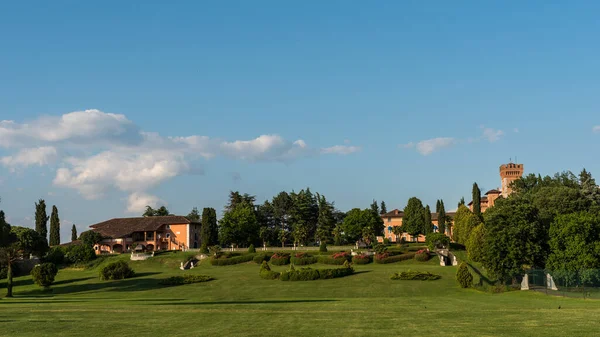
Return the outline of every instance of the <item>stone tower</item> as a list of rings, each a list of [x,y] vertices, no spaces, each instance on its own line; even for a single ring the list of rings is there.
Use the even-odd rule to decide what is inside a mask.
[[[514,181],[522,177],[524,172],[523,164],[518,164],[510,162],[511,163],[500,165],[501,189],[501,195],[505,198],[512,193],[512,189],[508,186]]]

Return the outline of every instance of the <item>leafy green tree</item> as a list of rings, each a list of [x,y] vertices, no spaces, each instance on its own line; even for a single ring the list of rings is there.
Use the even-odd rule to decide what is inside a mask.
[[[82,243],[82,245],[84,245],[88,247],[92,247],[95,245],[100,243],[104,238],[101,233],[92,230],[88,230],[81,233],[79,239]]]
[[[485,229],[483,224],[480,224],[474,227],[470,234],[469,239],[466,244],[468,256],[472,261],[477,262],[482,262],[485,253],[484,249],[485,241]]]
[[[437,212],[439,233],[440,232],[445,234],[446,232],[446,218],[445,207],[443,201],[444,200],[439,200],[439,207]]]
[[[51,286],[55,279],[56,274],[58,273],[58,269],[55,264],[48,262],[37,265],[32,269],[31,274],[33,279],[35,283],[47,289]]]
[[[72,225],[71,234],[71,242],[76,241],[78,236],[77,235],[77,230],[75,224]]]
[[[290,221],[292,225],[292,234],[296,243],[303,244],[308,243],[310,239],[314,238],[317,227],[319,213],[319,209],[317,201],[315,197],[311,192],[309,188],[290,195],[293,201],[293,206],[291,210],[291,214]]]
[[[16,242],[5,247],[0,248],[0,260],[3,264],[7,266],[7,279],[6,286],[7,292],[6,297],[13,297],[13,265],[17,260],[20,257],[18,245]]]
[[[201,219],[201,242],[206,244],[206,246],[210,246],[218,244],[218,227],[217,223],[216,210],[213,208],[204,208]]]
[[[363,238],[363,232],[364,228],[370,228],[367,233],[371,233],[375,236],[383,231],[383,222],[379,214],[375,214],[371,208],[362,210],[358,208],[354,208],[348,212],[341,225],[341,231],[343,231],[345,238],[348,242],[355,242]]]
[[[464,196],[463,198],[462,196],[457,206],[458,207],[462,206],[460,205],[464,206],[465,204]]]
[[[37,256],[42,257],[48,250],[48,243],[39,233],[32,229],[18,226],[12,226],[11,230],[13,234],[16,239],[17,246],[19,250],[22,254],[23,258],[29,258],[30,254],[33,254]]]
[[[187,219],[192,222],[200,222],[201,220],[200,214],[197,207],[193,207],[192,211],[186,216]]]
[[[279,240],[282,244],[282,248],[285,244],[286,240],[290,238],[288,234],[291,230],[291,226],[290,221],[293,206],[293,201],[290,195],[287,192],[283,191],[273,198],[271,203],[273,207],[273,214],[275,221],[276,226],[280,229],[277,233],[278,233],[278,239],[284,239],[284,241]],[[281,231],[285,231],[285,235],[281,235]]]
[[[585,285],[600,285],[600,217],[599,213],[581,212],[569,214],[560,215],[555,218],[550,227],[550,246],[551,252],[548,258],[547,269],[551,270],[555,278],[560,282],[564,284],[577,284],[577,281],[581,281]]]
[[[423,216],[424,208],[421,200],[415,197],[411,197],[408,201],[407,205],[404,210],[403,225],[402,223],[403,230],[414,238],[416,238],[420,234],[424,233],[425,224],[425,220]]]
[[[468,237],[470,234],[469,230],[468,230],[470,218],[473,217],[473,213],[464,205],[460,205],[457,210],[454,216],[454,229],[452,233],[452,239],[456,242],[463,244],[465,244],[465,237]]]
[[[362,232],[362,239],[367,245],[371,245],[372,243],[376,241],[375,234],[372,227],[368,226],[367,227],[363,227]]]
[[[7,246],[15,240],[11,232],[11,225],[6,222],[5,215],[4,211],[0,210],[0,247],[5,247]]]
[[[50,221],[50,236],[49,245],[52,246],[59,245],[60,243],[60,220],[58,215],[58,211],[56,207],[57,206],[53,206]]]
[[[172,215],[169,211],[165,206],[161,206],[161,207],[157,209],[153,209],[151,206],[146,206],[146,210],[143,214],[144,217],[161,216],[167,216]]]
[[[544,268],[548,249],[548,229],[541,221],[538,210],[528,199],[512,196],[506,199],[499,199],[492,208],[485,212],[485,242],[483,263],[490,273],[502,280],[518,279],[524,272],[531,267]]]
[[[472,192],[473,212],[476,216],[481,217],[481,192],[476,182],[473,185]]]
[[[246,193],[242,195],[237,191],[231,191],[229,196],[229,200],[228,203],[225,208],[225,212],[229,212],[236,208],[238,206],[242,204],[254,205],[255,201],[256,201],[256,197],[248,194]]]
[[[380,208],[380,214],[384,214],[387,213],[387,209],[385,201],[381,201]]]
[[[403,226],[393,226],[392,229],[393,234],[396,236],[396,242],[399,242],[402,235],[404,233]]]
[[[433,251],[433,250],[446,248],[448,247],[450,242],[450,238],[444,234],[440,232],[435,232],[437,233],[432,233],[426,237],[427,244],[429,249]]]
[[[234,244],[241,245],[248,245],[256,242],[260,239],[258,237],[259,227],[253,207],[247,203],[242,203],[226,213],[220,222],[220,241],[222,245]]]
[[[376,214],[380,214],[379,209],[378,203],[374,198],[370,207],[372,211]]]
[[[425,223],[424,232],[425,235],[428,235],[433,232],[433,225],[432,221],[431,212],[429,205],[426,205],[425,209],[424,210],[424,219]]]
[[[48,234],[47,223],[49,219],[46,212],[46,207],[45,200],[41,199],[35,204],[36,211],[35,214],[35,229],[41,236],[47,240]]]

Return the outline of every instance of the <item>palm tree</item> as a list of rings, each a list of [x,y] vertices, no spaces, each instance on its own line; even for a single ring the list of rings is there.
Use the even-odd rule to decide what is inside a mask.
[[[13,297],[12,291],[13,285],[13,280],[12,265],[18,257],[19,253],[18,248],[16,244],[13,244],[7,247],[0,248],[0,260],[6,263],[7,267],[7,292],[6,297]]]

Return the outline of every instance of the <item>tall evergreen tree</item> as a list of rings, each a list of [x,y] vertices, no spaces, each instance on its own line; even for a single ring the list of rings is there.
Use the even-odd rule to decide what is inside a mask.
[[[5,247],[9,245],[14,238],[13,237],[11,233],[11,225],[6,222],[5,215],[4,211],[0,210],[0,247]]]
[[[71,234],[71,242],[76,241],[77,239],[77,230],[75,224],[72,225]]]
[[[465,205],[465,202],[464,197],[461,197],[460,201],[458,203],[457,207],[460,207],[461,205]]]
[[[371,209],[374,213],[375,214],[380,214],[379,211],[379,207],[377,202],[374,198],[373,201],[370,207],[371,207]]]
[[[473,185],[472,192],[473,212],[476,216],[481,217],[481,192],[476,182]]]
[[[291,214],[291,221],[293,229],[292,235],[297,243],[304,244],[308,243],[308,241],[314,237],[317,226],[318,216],[318,205],[316,199],[308,187],[306,190],[302,190],[298,193],[292,193],[291,197],[293,201],[293,206]]]
[[[218,244],[218,232],[217,225],[216,210],[213,208],[204,208],[201,219],[201,232],[200,239],[202,244],[208,246],[212,246]]]
[[[446,218],[445,207],[443,201],[444,200],[439,200],[439,208],[437,213],[438,221],[438,226],[439,232],[445,234],[446,232]]]
[[[35,214],[35,229],[41,236],[47,240],[48,234],[47,224],[49,217],[47,217],[45,200],[41,199],[35,204],[36,211]]]
[[[193,207],[192,211],[185,217],[192,222],[200,222],[201,220],[200,214],[197,207]]]
[[[424,211],[424,221],[425,219],[424,228],[424,234],[427,235],[433,232],[433,226],[431,216],[431,210],[428,204],[425,208]]]
[[[58,211],[56,207],[57,206],[53,206],[50,221],[50,234],[49,245],[52,246],[59,245],[60,243],[60,220],[58,215]]]
[[[439,213],[440,207],[440,200],[438,200],[440,199],[436,200],[436,211],[434,212]]]
[[[404,214],[402,226],[405,232],[411,235],[414,239],[420,234],[424,233],[425,225],[425,220],[423,216],[424,208],[421,200],[415,197],[411,197],[408,201],[407,205],[404,210]]]
[[[316,236],[317,241],[322,242],[331,242],[333,238],[332,239],[333,232],[336,222],[334,215],[334,211],[335,209],[332,203],[328,202],[324,196],[317,193],[318,209],[318,214]]]
[[[383,214],[387,213],[387,210],[385,201],[381,201],[380,209],[380,213]]]
[[[272,202],[273,210],[273,214],[275,222],[278,228],[278,239],[282,244],[282,246],[285,246],[285,243],[290,236],[291,226],[290,221],[291,213],[293,206],[293,201],[290,195],[286,192],[282,190],[277,196],[273,197]]]

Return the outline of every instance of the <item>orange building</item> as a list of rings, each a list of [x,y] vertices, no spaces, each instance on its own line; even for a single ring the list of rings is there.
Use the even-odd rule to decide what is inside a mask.
[[[513,192],[510,186],[512,182],[519,179],[523,176],[524,170],[523,164],[516,164],[511,162],[511,163],[501,165],[499,170],[501,179],[501,190],[493,189],[486,192],[484,196],[481,197],[480,204],[481,212],[485,212],[487,208],[494,206],[495,200],[501,196],[505,198]],[[471,201],[468,205],[470,210],[473,211],[473,202]]]
[[[403,217],[405,212],[395,209],[390,212],[381,215],[384,222],[384,237],[378,237],[378,242],[382,242],[385,237],[391,242],[399,242],[403,237],[406,242],[425,242],[427,238],[423,235],[419,235],[418,237],[414,237],[405,232],[400,235],[394,234],[394,227],[402,226]],[[434,228],[434,232],[439,232],[438,221],[438,217],[437,213],[431,213],[431,217]],[[451,223],[446,223],[446,229],[445,231],[446,235],[451,237],[452,233],[452,227]],[[452,219],[456,212],[449,212],[445,214]]]
[[[121,253],[131,251],[133,246],[138,251],[179,250],[184,250],[188,248],[199,248],[200,244],[200,236],[201,224],[193,222],[182,216],[158,216],[154,217],[117,218],[106,221],[90,226],[91,230],[99,233],[105,237],[100,243],[94,246],[95,254],[110,253]]]

